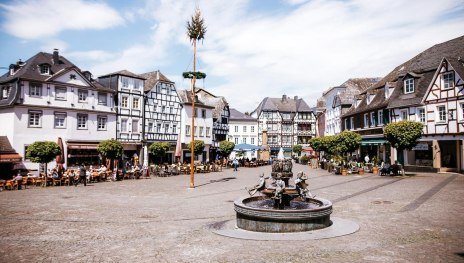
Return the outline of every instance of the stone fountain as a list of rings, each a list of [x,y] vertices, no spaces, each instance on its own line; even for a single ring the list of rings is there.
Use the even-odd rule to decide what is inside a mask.
[[[258,232],[270,232],[274,233],[297,232],[307,231],[325,228],[331,226],[332,222],[330,218],[332,211],[332,203],[326,199],[318,198],[312,195],[308,188],[307,179],[306,175],[302,172],[298,172],[293,186],[290,184],[290,180],[293,176],[291,160],[278,160],[273,163],[270,177],[263,174],[260,177],[257,185],[248,190],[250,197],[242,198],[234,202],[234,208],[236,212],[236,226],[241,229]],[[255,196],[258,191],[261,195]]]

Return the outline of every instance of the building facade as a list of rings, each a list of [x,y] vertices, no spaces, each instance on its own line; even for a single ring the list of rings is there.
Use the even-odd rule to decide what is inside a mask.
[[[182,104],[181,117],[181,128],[179,133],[181,140],[181,146],[182,152],[180,161],[183,162],[190,163],[191,154],[190,149],[188,146],[191,141],[191,133],[193,132],[195,140],[201,140],[204,142],[205,146],[202,156],[195,156],[195,160],[205,162],[211,160],[209,155],[211,146],[213,141],[212,135],[213,121],[213,111],[214,107],[205,104],[199,100],[197,96],[195,98],[195,112],[192,117],[192,101],[191,92],[186,90],[180,90],[178,93]],[[194,126],[192,130],[192,118],[194,118]]]
[[[144,78],[127,70],[122,70],[120,71],[104,75],[99,77],[98,81],[116,92],[115,102],[116,106],[117,120],[116,131],[115,133],[116,139],[122,143],[124,147],[124,159],[132,159],[139,160],[139,157],[143,155],[142,145],[143,137],[144,91]]]
[[[258,122],[258,142],[259,146],[263,146],[263,130],[267,129],[268,144],[272,155],[277,155],[278,151],[282,148],[286,157],[290,157],[292,153],[292,145],[302,144],[304,146],[309,146],[308,142],[316,133],[316,122],[315,109],[311,109],[304,100],[296,96],[292,99],[283,94],[282,98],[272,98],[266,97],[251,114],[252,117],[257,118]]]
[[[82,71],[68,60],[59,54],[58,50],[54,50],[53,54],[41,52],[24,62],[19,61],[11,66],[9,71],[0,78],[0,121],[2,125],[1,134],[7,137],[14,150],[24,158],[27,146],[36,141],[58,141],[58,137],[62,139],[66,168],[83,162],[90,163],[97,163],[101,161],[96,149],[99,142],[106,139],[115,138],[116,132],[116,113],[113,98],[115,92],[93,79],[91,73],[87,71]],[[40,166],[23,158],[23,165],[28,169],[35,170]]]
[[[174,82],[171,81],[158,70],[157,71],[140,74],[145,80],[145,97],[146,95],[144,110],[145,110],[144,119],[145,142],[149,145],[154,142],[166,142],[170,143],[171,147],[163,161],[171,162],[175,160],[175,146],[181,131],[181,115],[182,107],[178,93]]]
[[[249,144],[253,145],[258,146],[258,124],[257,119],[252,117],[237,110],[233,108],[230,110],[229,127],[229,131],[228,140],[235,143],[235,145],[242,144]],[[258,158],[258,153],[255,151],[249,151],[244,153],[244,157],[249,159]],[[235,158],[235,153],[233,152],[229,158]]]

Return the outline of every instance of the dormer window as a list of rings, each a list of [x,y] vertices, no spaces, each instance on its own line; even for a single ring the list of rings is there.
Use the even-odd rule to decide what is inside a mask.
[[[355,103],[355,108],[358,107],[361,101],[361,99],[357,99]]]
[[[406,94],[413,93],[414,91],[414,80],[413,78],[409,78],[409,79],[404,80],[404,93]]]
[[[373,98],[374,98],[374,94],[367,94],[367,104],[370,104]]]
[[[443,73],[442,76],[443,89],[449,89],[454,88],[454,72],[445,72],[447,73]]]
[[[43,75],[50,75],[50,65],[46,64],[42,64],[40,65],[39,66],[40,74]]]

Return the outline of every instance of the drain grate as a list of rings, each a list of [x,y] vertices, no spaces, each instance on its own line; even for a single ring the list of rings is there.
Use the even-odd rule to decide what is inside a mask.
[[[373,201],[370,203],[378,205],[379,204],[391,204],[394,202],[390,201],[386,201],[376,200],[377,201]]]

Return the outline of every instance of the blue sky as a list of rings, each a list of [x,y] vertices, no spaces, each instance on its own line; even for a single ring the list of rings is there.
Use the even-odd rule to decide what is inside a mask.
[[[206,81],[198,83],[215,94],[225,96],[232,106],[242,111],[252,111],[265,96],[279,97],[283,94],[302,97],[312,106],[325,89],[342,83],[351,77],[382,77],[396,66],[432,45],[460,36],[464,34],[464,0],[419,1],[369,0],[326,1],[320,0],[200,0],[196,1],[168,0],[113,1],[57,0],[17,0],[13,1],[0,1],[0,67],[6,67],[20,59],[25,60],[41,51],[52,52],[53,48],[59,48],[60,53],[84,70],[89,70],[96,76],[124,69],[137,73],[142,73],[159,69],[176,83],[178,89],[187,89],[189,82],[181,78],[182,72],[190,69],[192,65],[192,48],[185,34],[185,23],[194,12],[196,6],[200,7],[208,29],[205,39],[198,52],[200,70],[208,74]]]

